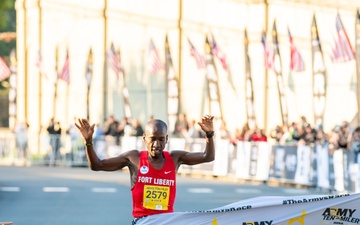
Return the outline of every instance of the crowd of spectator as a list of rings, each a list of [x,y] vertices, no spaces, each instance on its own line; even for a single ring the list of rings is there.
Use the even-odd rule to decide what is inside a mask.
[[[117,120],[114,116],[115,115],[110,115],[104,122],[103,124],[97,124],[95,134],[95,138],[106,137],[112,137],[115,141],[115,142],[118,146],[120,143],[121,137],[128,136],[142,136],[144,132],[143,126],[142,125],[138,119],[125,117],[120,121]]]
[[[277,143],[284,144],[293,144],[316,145],[327,145],[330,153],[332,153],[336,150],[341,149],[346,150],[350,150],[357,154],[360,150],[359,140],[360,136],[360,127],[352,127],[348,121],[343,121],[340,125],[336,125],[330,132],[325,132],[321,125],[316,127],[312,126],[307,122],[306,118],[302,116],[299,122],[294,122],[289,125],[280,126],[276,126],[270,133],[270,137]]]
[[[358,161],[357,157],[360,156],[360,127],[352,127],[349,122],[344,121],[340,124],[335,126],[330,132],[325,132],[321,126],[312,126],[303,115],[298,122],[294,122],[280,126],[278,125],[267,133],[262,129],[256,126],[250,127],[248,123],[243,124],[241,128],[235,129],[235,132],[230,132],[224,120],[216,132],[216,138],[221,139],[228,140],[235,145],[240,141],[259,142],[263,142],[272,141],[279,144],[296,145],[300,144],[307,145],[326,145],[330,153],[338,149],[351,150],[355,155],[355,160]],[[97,124],[95,134],[94,140],[102,140],[106,141],[110,139],[117,145],[121,145],[121,137],[131,136],[140,137],[144,134],[144,127],[138,119],[125,117],[119,121],[112,114],[101,124]],[[174,127],[169,127],[169,138],[182,138],[186,139],[197,138],[204,138],[205,134],[200,130],[196,120],[187,118],[186,114],[180,113]],[[50,144],[52,148],[52,155],[56,158],[59,154],[61,127],[59,123],[51,119],[47,129],[50,139]],[[77,142],[79,139],[79,132],[73,124],[65,131],[71,138],[71,142],[72,148],[77,147]],[[27,139],[22,137],[22,131],[29,126],[20,126],[24,124],[19,123],[14,130],[17,136],[17,140],[26,140],[27,146]],[[18,154],[26,158],[26,145],[17,141]],[[149,120],[153,119],[152,115]],[[76,150],[72,149],[72,152]]]

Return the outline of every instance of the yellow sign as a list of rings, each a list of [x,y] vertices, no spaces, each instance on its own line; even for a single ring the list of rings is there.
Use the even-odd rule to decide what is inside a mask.
[[[170,187],[161,186],[145,185],[144,187],[143,202],[143,206],[148,209],[157,210],[167,210],[168,208],[169,199]]]

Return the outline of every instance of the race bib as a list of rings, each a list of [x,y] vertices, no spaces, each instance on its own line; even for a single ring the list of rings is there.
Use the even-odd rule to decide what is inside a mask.
[[[148,209],[157,210],[167,210],[168,208],[169,197],[170,187],[161,186],[145,185],[144,188],[143,202],[143,206]]]

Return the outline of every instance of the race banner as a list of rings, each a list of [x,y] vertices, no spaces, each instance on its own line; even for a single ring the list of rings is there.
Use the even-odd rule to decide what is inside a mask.
[[[327,225],[334,224],[348,225],[359,224],[360,220],[360,212],[359,208],[360,202],[360,194],[341,194],[337,195],[313,195],[291,196],[263,196],[242,200],[222,207],[200,211],[194,211],[167,213],[149,216],[142,218],[135,223],[137,225],[182,225],[186,224],[207,225],[301,225]]]

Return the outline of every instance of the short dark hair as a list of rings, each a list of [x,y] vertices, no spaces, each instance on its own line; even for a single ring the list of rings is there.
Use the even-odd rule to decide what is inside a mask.
[[[152,128],[156,126],[156,127],[160,127],[163,128],[167,133],[167,124],[163,121],[159,119],[153,119],[155,120],[151,120],[147,122],[145,130],[149,129],[147,128]]]

